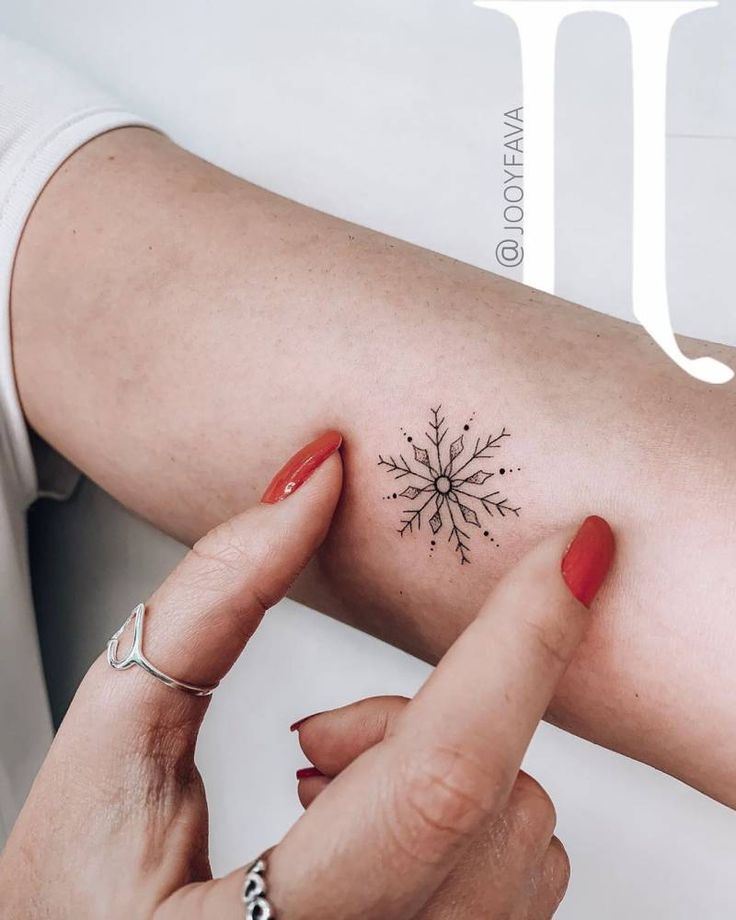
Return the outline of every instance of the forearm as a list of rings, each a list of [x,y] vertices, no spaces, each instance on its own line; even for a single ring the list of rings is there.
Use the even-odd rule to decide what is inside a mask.
[[[665,768],[724,800],[736,802],[730,768],[736,749],[733,661],[736,413],[733,388],[705,388],[671,365],[640,330],[468,266],[301,207],[220,172],[148,132],[134,129],[111,133],[84,148],[54,177],[29,221],[18,257],[13,290],[15,356],[20,392],[29,420],[40,433],[125,504],[187,542],[258,497],[274,465],[320,429],[336,426],[345,435],[345,490],[339,516],[318,561],[296,590],[312,604],[432,660],[448,646],[499,574],[544,532],[594,510],[607,516],[620,533],[618,566],[601,602],[602,612],[550,715],[570,729]],[[433,548],[428,522],[401,537],[397,532],[405,501],[383,497],[405,489],[378,463],[379,455],[413,455],[412,435],[424,445],[430,409],[440,404],[449,425],[444,451],[470,421],[466,452],[478,437],[509,431],[490,463],[487,493],[499,490],[520,513],[467,525],[470,565],[460,565],[447,508]],[[728,348],[710,352],[732,362]]]

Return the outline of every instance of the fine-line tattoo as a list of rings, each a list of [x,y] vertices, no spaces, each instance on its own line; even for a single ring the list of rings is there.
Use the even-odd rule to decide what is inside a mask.
[[[378,455],[378,465],[385,468],[397,480],[408,479],[402,492],[383,497],[387,499],[405,499],[416,504],[403,510],[398,532],[402,537],[420,530],[423,519],[428,522],[433,537],[437,537],[444,528],[448,533],[447,542],[452,545],[462,565],[470,563],[470,535],[468,524],[498,546],[495,534],[483,529],[483,520],[519,516],[520,508],[512,505],[498,490],[488,492],[485,482],[496,475],[504,476],[520,468],[507,466],[489,468],[497,458],[503,441],[511,435],[504,426],[498,434],[476,439],[473,448],[466,447],[465,440],[474,420],[474,414],[463,427],[463,432],[448,445],[444,442],[449,429],[439,407],[430,410],[429,430],[424,433],[427,446],[419,446],[412,435],[402,428],[402,435],[413,448],[413,461],[407,461],[401,452],[398,457]],[[430,538],[430,556],[434,551],[436,540]]]

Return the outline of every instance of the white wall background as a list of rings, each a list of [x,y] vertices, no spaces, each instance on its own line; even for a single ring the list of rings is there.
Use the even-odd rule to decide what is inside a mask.
[[[284,0],[280,2],[139,0],[3,0],[0,28],[58,54],[113,90],[184,145],[239,175],[317,207],[491,269],[500,225],[502,112],[521,103],[517,38],[510,20],[461,0]],[[736,916],[736,815],[669,779],[543,725],[525,764],[550,792],[559,809],[559,832],[573,860],[573,884],[559,915],[564,920],[711,920]],[[303,762],[287,726],[294,718],[374,692],[412,692],[426,673],[423,664],[287,601],[271,613],[246,654],[218,693],[205,728],[199,759],[211,794],[213,866],[226,871],[274,841],[299,813],[292,771]],[[736,230],[736,0],[723,0],[719,8],[683,18],[673,33],[670,74],[668,181],[669,278],[672,309],[678,331],[736,344],[732,270]],[[629,317],[631,128],[627,35],[623,22],[587,13],[566,21],[558,41],[558,293],[615,315]],[[131,517],[87,482],[66,506],[43,506],[35,512],[33,554],[43,641],[71,643],[76,668],[50,673],[54,705],[61,710],[83,669],[127,610],[165,575],[182,549]]]

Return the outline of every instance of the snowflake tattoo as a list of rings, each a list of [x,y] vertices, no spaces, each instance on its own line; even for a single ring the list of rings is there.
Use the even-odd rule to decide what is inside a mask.
[[[385,498],[403,498],[414,504],[403,511],[398,532],[402,537],[420,530],[424,519],[435,538],[443,529],[448,533],[447,542],[451,544],[462,565],[470,563],[470,527],[479,528],[476,532],[496,542],[489,529],[483,530],[483,521],[487,518],[493,520],[511,515],[518,517],[520,509],[511,505],[506,497],[501,497],[501,490],[488,491],[487,480],[513,472],[511,467],[491,468],[503,441],[511,435],[504,427],[499,434],[488,436],[485,440],[477,438],[473,447],[466,447],[464,439],[468,434],[461,434],[447,446],[444,442],[449,430],[439,406],[431,411],[425,446],[414,443],[414,438],[402,429],[402,434],[413,449],[413,462],[408,462],[402,453],[398,458],[379,455],[378,466],[385,467],[395,480],[407,479],[404,491]],[[467,433],[471,428],[472,418],[462,428]],[[432,538],[430,555],[437,542]]]

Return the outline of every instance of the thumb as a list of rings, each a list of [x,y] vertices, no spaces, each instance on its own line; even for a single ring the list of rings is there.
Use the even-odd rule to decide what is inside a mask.
[[[361,920],[413,916],[434,892],[481,829],[496,820],[505,807],[529,741],[590,621],[589,607],[607,572],[614,556],[614,538],[608,523],[596,516],[587,518],[575,533],[569,529],[553,535],[533,549],[501,582],[413,700],[406,705],[385,739],[361,755],[328,786],[270,855],[269,888],[284,917],[320,916],[324,920]],[[319,882],[324,878],[331,880],[327,890]]]
[[[325,537],[340,493],[343,470],[337,453],[342,436],[331,430],[307,445],[284,465],[265,492],[260,503],[214,529],[199,541],[147,602],[141,646],[145,656],[159,671],[189,685],[213,687],[225,676],[258,626],[265,611],[281,599]],[[101,656],[89,675],[94,685],[93,694],[84,693],[84,684],[70,716],[78,717],[86,701],[103,696],[106,705],[120,697],[123,701],[122,713],[110,722],[110,733],[125,741],[126,712],[130,712],[134,731],[164,723],[187,723],[195,734],[207,704],[202,698],[165,686],[138,667],[114,672]],[[117,657],[124,658],[133,640],[133,622],[128,623],[120,636]],[[105,683],[102,695],[99,682]]]

